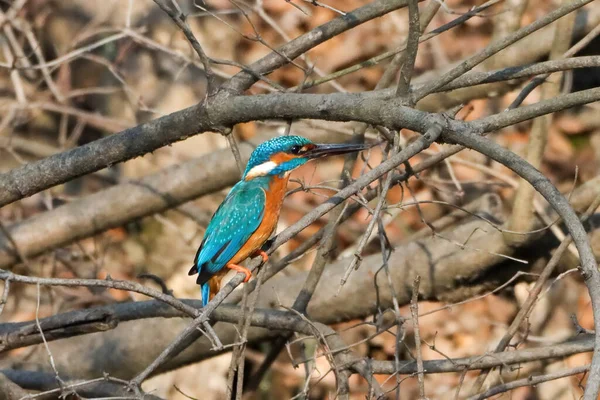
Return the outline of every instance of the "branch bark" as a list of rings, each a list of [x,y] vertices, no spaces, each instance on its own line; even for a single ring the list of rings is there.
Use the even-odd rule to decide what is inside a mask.
[[[529,231],[533,223],[534,214],[533,203],[535,191],[527,182],[521,180],[515,196],[513,207],[513,212],[509,225],[509,229],[514,231],[523,232]],[[552,115],[545,115],[534,120],[531,129],[527,150],[527,161],[534,167],[539,169],[541,164],[544,151],[546,145],[550,127],[552,120]],[[571,14],[566,16],[558,21],[553,42],[553,47],[550,53],[550,60],[561,58],[568,49],[570,45],[575,18],[575,14]],[[555,74],[547,83],[542,86],[542,99],[550,99],[558,96],[561,91],[561,82],[562,74]],[[512,240],[519,240],[522,238],[507,235],[507,239]]]
[[[402,99],[388,100],[373,98],[373,93],[357,94],[330,94],[326,95],[286,93],[225,98],[217,97],[203,105],[197,105],[122,132],[14,169],[0,176],[0,207],[53,186],[117,163],[139,156],[182,139],[195,133],[213,130],[223,130],[238,123],[266,119],[295,119],[300,118],[323,119],[333,121],[359,121],[375,125],[382,125],[392,128],[407,128],[424,133],[437,115],[402,106]],[[528,119],[578,105],[600,100],[600,89],[591,89],[565,95],[553,99],[481,119],[468,123],[448,120],[447,129],[457,132],[471,128],[481,132],[489,132]]]
[[[422,276],[421,295],[424,299],[448,301],[463,300],[483,291],[494,289],[509,279],[524,266],[510,261],[499,263],[502,259],[493,253],[476,250],[480,248],[500,250],[504,243],[501,231],[489,230],[489,225],[480,220],[471,221],[467,220],[458,227],[452,227],[448,233],[442,232],[445,238],[429,238],[400,246],[389,260],[390,270],[398,301],[402,304],[410,303],[410,283],[415,275]],[[180,316],[180,312],[155,302],[117,304],[116,318],[123,320],[115,330],[49,343],[60,372],[66,376],[94,377],[99,369],[120,377],[129,378],[148,364],[190,320],[173,319],[167,325],[162,318]],[[371,315],[379,308],[384,309],[392,306],[392,296],[384,276],[379,276],[374,283],[373,277],[380,265],[380,255],[365,256],[364,265],[353,274],[338,297],[333,295],[328,282],[338,282],[345,270],[349,259],[343,259],[329,265],[315,291],[315,295],[308,307],[308,315],[312,320],[324,323],[333,323]],[[261,293],[259,307],[268,308],[279,304],[292,305],[306,280],[306,272],[288,277],[278,275],[265,285]],[[169,370],[213,355],[209,341],[203,338],[163,367],[159,371]],[[262,340],[277,334],[277,315],[286,316],[283,312],[271,311],[260,317],[256,311],[251,320],[252,325],[267,326],[271,329],[252,328],[249,332],[248,341]],[[237,333],[232,325],[218,324],[215,328],[223,343],[233,343],[237,338]],[[220,306],[213,313],[215,319],[236,323],[235,307]],[[501,203],[492,199],[482,210],[499,220],[503,219]],[[288,319],[280,329],[291,328],[302,332],[301,326]],[[600,189],[593,184],[591,193],[586,187],[584,196],[591,201]],[[469,248],[461,249],[453,243],[461,243],[469,236]],[[153,316],[163,317],[143,321],[125,322],[129,318],[148,318]],[[144,341],[134,339],[148,332],[156,332]],[[380,289],[378,294],[371,285],[365,282],[372,282]],[[524,254],[533,255],[533,251],[523,250]],[[199,303],[185,301],[193,307]],[[40,360],[44,365],[45,352]],[[89,349],[95,349],[90,355]],[[429,372],[426,361],[425,368]]]
[[[584,229],[577,216],[566,200],[543,174],[515,154],[486,139],[474,134],[464,133],[460,137],[450,134],[457,142],[481,153],[508,167],[532,185],[550,204],[562,218],[569,231],[578,250],[581,263],[581,271],[590,295],[594,317],[594,324],[596,332],[600,332],[600,274],[596,260]],[[590,369],[590,378],[585,388],[584,398],[591,400],[597,398],[600,387],[600,352],[595,352]],[[600,349],[600,334],[595,337],[596,349]]]

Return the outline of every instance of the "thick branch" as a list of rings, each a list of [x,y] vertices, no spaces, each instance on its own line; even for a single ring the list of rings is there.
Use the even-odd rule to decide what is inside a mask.
[[[12,170],[0,176],[0,207],[53,186],[117,163],[139,156],[199,132],[222,129],[239,123],[265,119],[289,119],[306,118],[342,121],[357,121],[394,128],[407,128],[424,133],[438,116],[402,106],[400,100],[384,100],[372,98],[373,94],[334,94],[324,95],[287,93],[226,98],[216,97],[204,107],[197,105],[85,145]],[[456,132],[466,129],[471,125],[480,132],[495,130],[528,119],[574,106],[600,100],[600,89],[590,89],[481,119],[469,124],[458,121],[449,121],[447,128]]]
[[[407,304],[411,295],[408,283],[416,275],[422,276],[422,298],[446,301],[463,300],[483,291],[495,288],[511,278],[523,265],[512,262],[502,263],[493,268],[502,258],[488,251],[493,249],[501,251],[503,244],[502,232],[491,229],[482,221],[472,221],[443,233],[444,238],[429,238],[397,248],[390,260],[390,270],[400,304]],[[165,347],[182,328],[187,325],[189,320],[173,320],[167,325],[160,319],[122,323],[114,330],[56,342],[50,343],[60,368],[67,375],[79,374],[83,377],[92,377],[100,369],[125,378],[131,377],[145,367],[155,356],[157,351]],[[339,282],[349,261],[344,258],[328,266],[307,311],[311,319],[325,323],[339,322],[370,315],[380,307],[384,309],[392,305],[392,298],[386,283],[377,278],[379,291],[374,290],[373,276],[380,267],[380,255],[366,256],[361,268],[353,274],[338,296],[334,296],[327,282]],[[278,304],[291,305],[300,291],[306,278],[306,272],[287,277],[278,275],[264,287],[260,297],[261,307],[271,307]],[[188,350],[164,366],[161,370],[168,370],[216,354],[210,351],[211,345],[206,339],[201,339]],[[223,343],[231,343],[237,341],[237,333],[231,325],[216,325],[216,330]],[[272,329],[266,330],[254,328],[249,331],[249,341],[263,340],[278,333]],[[501,221],[501,205],[496,199],[481,211]],[[143,342],[131,339],[150,331],[156,333]],[[461,249],[454,244],[463,242],[469,237],[469,247]],[[593,198],[597,193],[598,187],[593,185],[594,193],[583,194],[587,198]],[[180,315],[166,307],[160,307],[173,315]],[[216,315],[227,308],[221,306],[215,310]],[[116,344],[119,350],[106,350]],[[524,251],[524,254],[532,255],[533,251]],[[152,313],[152,307],[148,305],[147,312]],[[465,286],[465,279],[472,283]],[[89,355],[90,347],[95,350]],[[533,266],[534,260],[529,260]]]
[[[27,256],[40,254],[51,249],[140,217],[164,210],[196,197],[221,189],[235,182],[237,174],[233,160],[219,152],[178,165],[143,179],[138,183],[129,183],[118,185],[25,221],[9,229],[20,250]],[[355,119],[411,127],[418,130],[431,119],[435,119],[436,115],[400,106],[393,101],[384,102],[378,99],[370,99],[360,95],[328,95],[278,94],[261,96],[262,100],[251,97],[235,97],[223,106],[222,111],[243,120],[252,120],[252,109],[260,116],[275,113],[279,115],[306,115],[341,120]],[[447,121],[451,130],[459,132],[471,128],[480,132],[491,131],[544,114],[600,99],[600,89],[592,89],[556,98],[467,123],[459,121]],[[61,179],[70,177],[61,168],[48,175],[36,175],[27,165],[0,176],[0,183],[6,184],[13,179],[27,179],[45,184],[49,183],[48,176],[61,175]],[[0,267],[5,267],[16,262],[18,258],[8,240],[4,237],[0,242]],[[52,168],[55,159],[60,165],[60,159],[68,157],[68,152],[37,162],[45,168]],[[251,146],[242,143],[239,148],[246,157],[251,150]],[[205,167],[213,164],[218,159],[222,166],[217,172]],[[307,135],[316,140],[324,140],[322,136],[311,136],[313,131],[306,131]],[[79,156],[82,164],[87,158],[86,154]],[[0,199],[11,193],[0,191]],[[29,178],[17,178],[22,175]]]
[[[515,172],[535,188],[549,203],[562,218],[578,250],[581,263],[582,274],[589,292],[593,309],[595,330],[600,333],[600,276],[597,263],[584,229],[576,214],[567,201],[558,191],[554,185],[541,173],[517,155],[482,137],[464,131],[462,135],[450,135],[459,143],[477,151],[501,163]],[[586,388],[584,398],[589,399],[596,399],[600,390],[600,353],[595,352],[590,369],[590,375],[595,379],[589,379]],[[596,349],[600,349],[600,334],[596,338]]]

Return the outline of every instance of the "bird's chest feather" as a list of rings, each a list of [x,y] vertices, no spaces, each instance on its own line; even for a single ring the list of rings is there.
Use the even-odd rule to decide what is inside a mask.
[[[289,174],[286,174],[284,177],[280,178],[279,177],[273,178],[269,185],[269,188],[266,194],[265,214],[262,224],[270,225],[272,229],[274,229],[278,221],[280,211],[286,192]]]
[[[241,262],[261,247],[269,238],[275,229],[278,221],[281,208],[285,196],[289,175],[288,173],[285,176],[272,178],[265,193],[266,193],[265,209],[263,218],[259,226],[253,234],[243,246],[237,254],[231,259],[229,263],[236,264]]]

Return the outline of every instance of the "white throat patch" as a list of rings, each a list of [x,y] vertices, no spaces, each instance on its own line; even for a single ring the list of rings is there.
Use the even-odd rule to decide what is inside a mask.
[[[268,162],[263,163],[254,167],[249,171],[247,172],[245,180],[247,180],[252,179],[260,176],[264,176],[268,174],[274,169],[278,166],[278,164],[272,161],[268,161]]]

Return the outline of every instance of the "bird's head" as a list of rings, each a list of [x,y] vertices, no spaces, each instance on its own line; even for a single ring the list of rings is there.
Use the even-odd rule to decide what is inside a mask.
[[[367,149],[372,146],[361,144],[315,144],[308,139],[300,136],[281,136],[266,141],[261,144],[253,151],[243,176],[243,180],[249,180],[263,176],[282,176],[287,173],[313,159],[333,155],[343,154]]]

